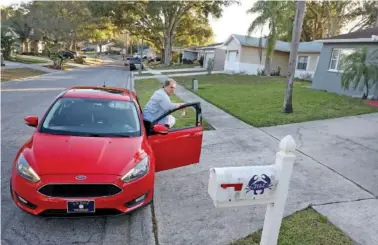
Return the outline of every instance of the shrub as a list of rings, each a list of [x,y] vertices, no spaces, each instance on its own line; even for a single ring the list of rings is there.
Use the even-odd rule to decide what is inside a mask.
[[[272,76],[280,76],[280,74],[281,68],[279,67],[278,66],[277,71],[273,70],[270,74]]]
[[[85,62],[84,58],[81,56],[77,56],[76,58],[75,56],[74,62],[78,64],[84,64]]]
[[[193,61],[189,59],[184,58],[182,61],[183,61],[183,64],[193,64]]]
[[[260,76],[264,76],[265,75],[265,71],[263,68],[262,70],[258,69],[257,71],[257,75]]]
[[[207,71],[209,75],[210,75],[214,68],[214,59],[209,59],[207,65]]]

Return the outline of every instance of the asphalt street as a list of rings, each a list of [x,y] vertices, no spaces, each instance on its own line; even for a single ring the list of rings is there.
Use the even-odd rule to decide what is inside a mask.
[[[151,206],[145,207],[131,214],[114,217],[88,218],[42,218],[29,215],[18,208],[11,199],[9,189],[11,166],[15,155],[20,146],[31,136],[34,129],[25,124],[23,118],[28,115],[36,115],[41,117],[55,97],[66,88],[77,85],[101,85],[105,83],[109,86],[125,87],[128,73],[124,67],[109,67],[94,67],[74,70],[68,72],[45,75],[39,78],[26,81],[2,83],[1,100],[1,140],[1,201],[2,205],[1,214],[1,221],[2,245],[15,245],[80,244],[110,244],[114,245],[121,244],[125,245],[142,244],[155,244],[152,225],[152,217]]]

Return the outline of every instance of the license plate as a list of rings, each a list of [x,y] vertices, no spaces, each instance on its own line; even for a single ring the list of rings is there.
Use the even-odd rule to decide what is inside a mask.
[[[90,213],[95,212],[95,202],[93,201],[68,201],[67,204],[67,212],[70,213]]]

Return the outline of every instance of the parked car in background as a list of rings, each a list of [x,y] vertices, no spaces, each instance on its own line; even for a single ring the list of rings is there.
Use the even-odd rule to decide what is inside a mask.
[[[76,52],[72,51],[60,51],[59,54],[65,58],[68,59],[75,59],[76,55]]]
[[[159,57],[153,57],[155,58],[151,58],[147,61],[150,63],[151,62],[157,62],[161,61],[161,58]]]
[[[139,70],[141,66],[142,71],[144,68],[144,66],[140,59],[135,57],[126,57],[125,66],[130,66],[130,70],[132,71],[133,70]]]
[[[82,48],[81,51],[95,51],[95,49],[93,48]]]

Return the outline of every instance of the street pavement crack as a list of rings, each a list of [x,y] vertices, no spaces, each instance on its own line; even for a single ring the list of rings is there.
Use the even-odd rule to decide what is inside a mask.
[[[324,203],[316,204],[312,204],[309,206],[322,206],[335,204],[344,203],[357,202],[367,200],[377,200],[377,198],[376,197],[372,197],[370,198],[363,198],[354,200],[342,201],[337,201]]]
[[[158,234],[157,220],[155,216],[155,206],[153,201],[151,204],[152,219],[153,229],[153,231],[155,239],[155,245],[159,245]]]
[[[301,127],[298,127],[298,129],[296,133],[298,136],[298,137],[300,144],[297,148],[299,149],[300,147],[304,146],[304,143],[302,137],[303,139],[303,136],[301,132],[300,134],[300,130],[304,128]]]

